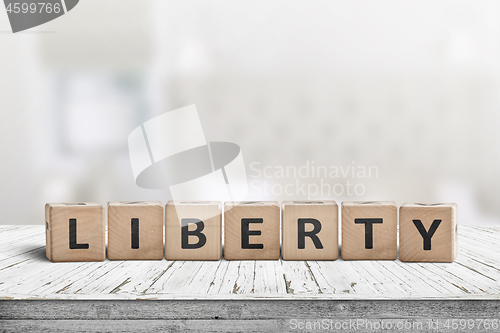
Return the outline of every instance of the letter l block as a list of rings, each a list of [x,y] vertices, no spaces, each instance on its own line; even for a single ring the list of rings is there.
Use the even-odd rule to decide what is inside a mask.
[[[99,261],[105,260],[105,228],[104,207],[98,203],[82,202],[77,203],[46,203],[45,208],[46,257],[53,262]]]

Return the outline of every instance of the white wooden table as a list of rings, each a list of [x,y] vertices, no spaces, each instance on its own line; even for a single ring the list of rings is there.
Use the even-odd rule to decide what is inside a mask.
[[[44,226],[0,226],[0,327],[19,331],[46,328],[67,331],[82,329],[100,331],[105,323],[114,329],[136,331],[158,329],[209,329],[213,326],[215,331],[237,328],[255,330],[288,330],[290,319],[355,318],[386,318],[386,320],[460,317],[467,318],[500,318],[500,247],[500,227],[459,226],[459,255],[455,263],[405,263],[398,261],[257,261],[116,261],[65,263],[51,263],[46,259]]]

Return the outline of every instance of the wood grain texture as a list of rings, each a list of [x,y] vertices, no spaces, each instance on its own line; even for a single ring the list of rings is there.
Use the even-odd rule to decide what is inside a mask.
[[[163,259],[163,204],[158,201],[152,201],[148,202],[108,202],[108,249],[107,254],[109,260],[159,260]],[[132,244],[132,219],[137,219],[135,228],[137,229],[136,244]]]
[[[400,207],[399,214],[400,223],[399,231],[400,253],[400,260],[407,262],[453,262],[458,254],[457,209],[457,205],[453,203],[445,204],[432,204],[406,203]],[[430,239],[428,249],[425,248],[424,240],[415,223],[421,223],[425,231],[429,232],[435,220],[441,221]]]
[[[327,331],[323,328],[311,329],[298,329],[297,323],[314,323],[326,321],[335,325],[346,323],[343,329],[328,328],[344,332],[373,332],[381,330],[356,325],[357,320],[377,322],[384,322],[386,328],[390,324],[392,329],[384,328],[384,332],[416,331],[421,332],[457,332],[451,326],[445,327],[445,319],[474,319],[475,328],[467,331],[485,331],[477,327],[479,321],[489,320],[491,332],[491,319],[498,319],[500,308],[498,301],[484,300],[469,301],[445,300],[265,300],[254,300],[128,301],[111,300],[103,301],[0,301],[0,326],[4,332],[32,332],[36,331],[67,332],[149,332],[153,331],[186,332],[232,332],[236,331],[255,332],[266,332]],[[439,324],[438,328],[429,327],[429,320]],[[398,329],[397,325],[411,324],[408,329]]]
[[[265,202],[250,202],[225,202],[224,211],[225,234],[224,243],[224,256],[226,260],[276,260],[280,258],[280,207],[278,203],[273,201]],[[263,244],[263,249],[249,248],[243,248],[242,219],[262,219],[260,223],[250,223],[248,229],[252,231],[260,231],[260,235],[249,235],[249,244]]]
[[[32,300],[0,301],[0,320],[121,320],[207,320],[258,320],[304,318],[442,318],[457,316],[467,318],[497,318],[500,311],[500,302],[493,300],[442,300],[438,299],[416,300],[313,300],[303,299],[277,300],[257,299],[253,300],[159,300],[139,301],[113,300],[72,300],[64,301]]]
[[[82,203],[47,203],[45,206],[45,220],[46,246],[47,250],[46,254],[47,258],[53,262],[97,261],[103,261],[105,258],[105,228],[104,209],[101,204],[93,203]]]
[[[227,261],[223,259],[219,261],[120,261],[51,263],[45,256],[45,243],[44,226],[0,226],[0,299],[25,300],[239,300],[349,300],[372,300],[465,299],[469,300],[488,299],[500,299],[500,258],[498,254],[498,244],[500,240],[500,227],[459,226],[459,253],[454,263],[430,263],[391,261],[293,261],[274,260],[270,261]]]
[[[165,256],[167,260],[220,260],[222,251],[222,203],[217,201],[197,202],[175,201],[169,201],[165,207]],[[203,222],[203,230],[199,231],[205,236],[206,243],[202,247],[196,248],[182,248],[181,243],[182,238],[181,229],[181,221],[186,218],[197,219]],[[188,237],[190,243],[196,244],[200,239],[193,235]],[[197,226],[193,223],[188,226],[188,230],[196,230]]]
[[[343,260],[395,260],[397,257],[397,210],[395,202],[343,202],[341,206],[342,222],[342,245],[341,252]],[[364,218],[380,218],[379,223],[373,223],[372,228],[371,247],[367,246],[365,238],[369,237],[366,232],[366,225],[355,220]]]
[[[282,203],[282,254],[283,260],[334,260],[338,259],[338,205],[333,201],[287,201]],[[315,244],[311,236],[306,237],[302,237],[304,243],[303,248],[299,248],[299,219],[313,219],[318,221],[320,226],[315,234],[316,240],[320,244]],[[303,223],[304,228],[302,231],[309,232],[314,231],[315,226],[310,223]]]

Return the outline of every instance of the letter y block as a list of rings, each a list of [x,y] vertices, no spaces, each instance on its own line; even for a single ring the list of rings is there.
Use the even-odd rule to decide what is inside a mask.
[[[457,240],[457,205],[453,203],[445,204],[428,204],[406,203],[400,207],[400,260],[407,262],[453,262],[458,254]]]

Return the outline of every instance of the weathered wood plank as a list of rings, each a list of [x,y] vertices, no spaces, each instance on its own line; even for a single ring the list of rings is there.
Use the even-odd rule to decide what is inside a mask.
[[[300,298],[323,299],[380,299],[433,298],[500,299],[500,258],[498,254],[497,245],[500,240],[500,227],[459,226],[459,255],[455,263],[403,263],[399,261],[309,261],[183,261],[116,261],[69,263],[50,263],[45,257],[44,226],[0,226],[0,275],[0,298],[28,299],[32,298],[47,299],[223,299],[279,298],[286,299]]]
[[[498,318],[500,311],[500,302],[491,300],[470,300],[465,302],[458,300],[308,300],[254,300],[173,300],[161,301],[157,300],[139,301],[115,300],[96,300],[48,301],[37,300],[27,301],[0,301],[0,320],[9,320],[13,319],[26,320],[87,320],[91,319],[112,320],[178,320],[195,319],[199,320],[212,319],[229,320],[233,319],[250,320],[260,320],[286,318],[458,318]]]

